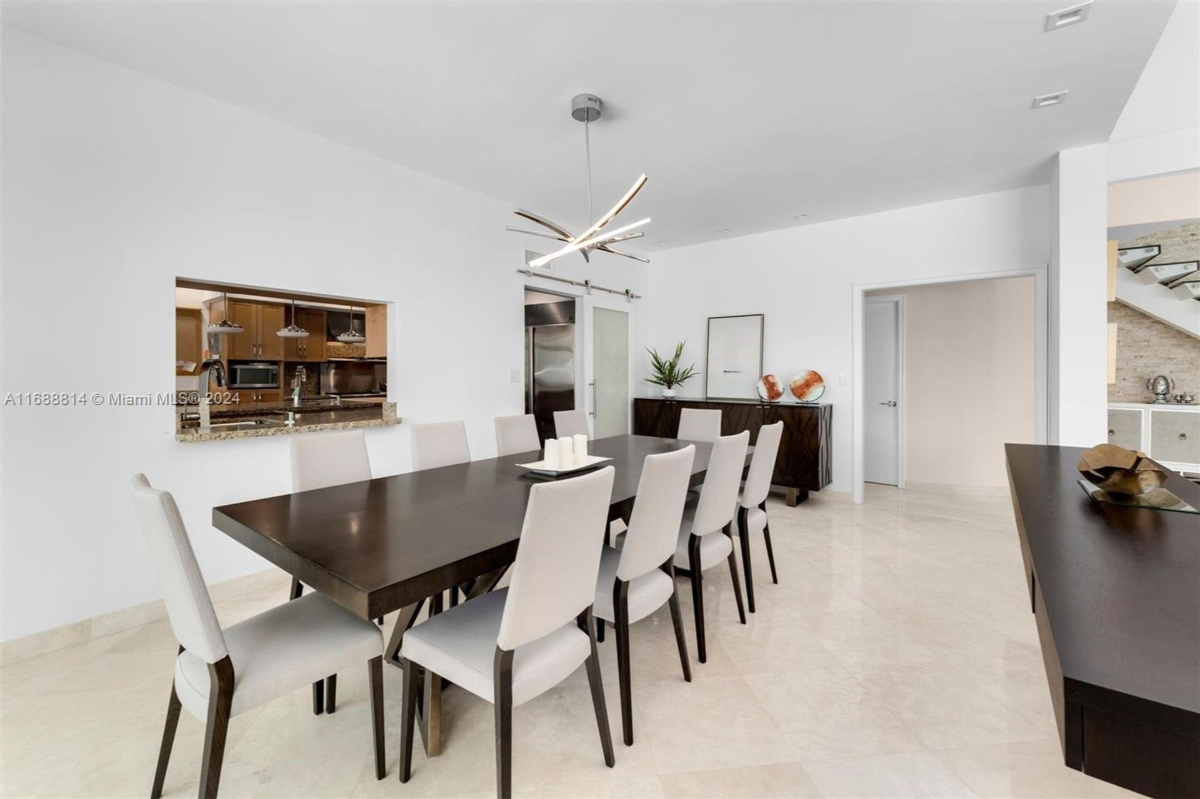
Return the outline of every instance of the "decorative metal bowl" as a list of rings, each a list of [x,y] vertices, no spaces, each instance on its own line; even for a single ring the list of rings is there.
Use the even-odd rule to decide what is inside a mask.
[[[1157,489],[1165,482],[1166,474],[1164,469],[1141,452],[1136,452],[1111,444],[1101,444],[1082,453],[1078,469],[1085,479],[1112,494],[1138,496]]]

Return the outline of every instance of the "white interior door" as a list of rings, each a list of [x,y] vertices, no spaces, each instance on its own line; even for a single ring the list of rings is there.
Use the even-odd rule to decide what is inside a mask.
[[[864,481],[899,486],[901,479],[901,366],[900,359],[901,333],[901,301],[897,298],[867,298],[864,309]]]
[[[632,387],[632,376],[630,347],[632,339],[632,306],[625,300],[593,296],[584,297],[585,317],[585,402],[594,438],[600,438],[628,434],[630,430]]]

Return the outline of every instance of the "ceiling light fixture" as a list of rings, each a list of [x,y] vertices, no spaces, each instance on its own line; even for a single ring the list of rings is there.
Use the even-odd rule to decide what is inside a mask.
[[[286,327],[279,329],[276,334],[281,338],[305,338],[309,336],[309,332],[305,329],[296,325],[295,318],[295,300],[293,299],[291,303],[291,314],[292,320],[291,324]]]
[[[1054,31],[1087,20],[1092,4],[1092,0],[1087,1],[1046,15],[1045,32]]]
[[[590,263],[589,253],[594,249],[649,263],[649,259],[621,250],[614,249],[610,245],[644,236],[644,232],[627,233],[652,221],[647,218],[607,233],[601,232],[633,199],[647,182],[647,176],[643,173],[617,204],[598,220],[593,223],[592,175],[590,153],[590,123],[601,117],[601,99],[594,94],[580,94],[571,99],[571,118],[584,123],[587,173],[589,227],[579,235],[572,234],[567,228],[543,217],[520,209],[513,213],[551,231],[532,230],[508,226],[506,230],[565,242],[565,246],[556,251],[528,262],[529,267],[540,268],[565,255],[579,251],[586,262]]]
[[[727,233],[732,232],[730,228],[721,228],[716,231],[716,232],[721,233]]]
[[[1069,90],[1061,91],[1039,96],[1034,98],[1031,107],[1033,109],[1039,109],[1064,103]]]
[[[244,329],[241,325],[229,321],[228,316],[229,305],[228,300],[227,293],[223,292],[222,295],[223,299],[222,306],[224,310],[225,316],[220,322],[208,325],[205,331],[209,334],[221,335],[236,334],[242,333]]]
[[[802,214],[797,214],[793,216],[794,219],[799,220],[803,220],[809,218],[810,215],[806,213],[800,213]]]

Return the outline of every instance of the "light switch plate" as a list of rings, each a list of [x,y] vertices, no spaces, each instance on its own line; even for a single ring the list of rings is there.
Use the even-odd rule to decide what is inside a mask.
[[[841,372],[838,377],[838,381],[840,386],[845,386],[848,384],[847,375]]]
[[[514,383],[519,383],[521,379],[521,370],[518,368],[509,368],[509,382]]]

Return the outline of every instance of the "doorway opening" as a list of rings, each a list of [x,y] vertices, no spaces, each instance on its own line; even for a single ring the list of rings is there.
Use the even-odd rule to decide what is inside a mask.
[[[863,291],[861,310],[861,372],[857,371],[862,438],[856,475],[862,482],[895,486],[918,485],[963,488],[1002,488],[1006,483],[1004,443],[1034,443],[1044,440],[1045,350],[1040,273],[895,286]]]

